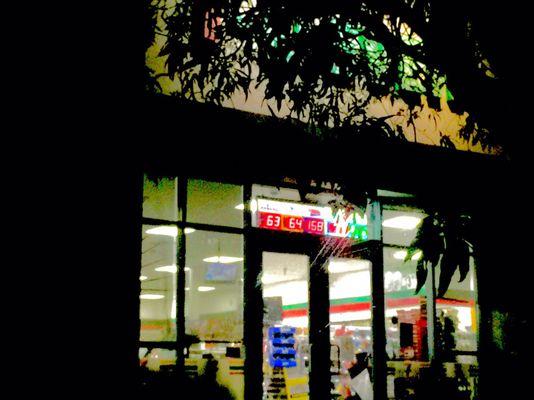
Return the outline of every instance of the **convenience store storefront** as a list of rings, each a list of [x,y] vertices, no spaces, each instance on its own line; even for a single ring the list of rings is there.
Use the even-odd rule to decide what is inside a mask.
[[[311,117],[292,112],[292,96],[274,99],[260,74],[252,76],[252,84],[209,103],[217,80],[196,91],[194,69],[187,70],[190,82],[169,65],[187,61],[167,58],[173,46],[181,50],[184,43],[169,45],[162,11],[155,16],[158,33],[144,56],[161,94],[147,96],[147,119],[154,136],[145,138],[146,152],[142,229],[140,329],[140,358],[148,381],[153,374],[178,373],[198,382],[215,359],[217,380],[239,399],[281,398],[348,399],[353,394],[356,375],[367,362],[375,400],[432,398],[433,391],[454,390],[450,398],[477,399],[481,335],[485,333],[479,311],[479,278],[472,263],[465,279],[453,276],[445,297],[436,299],[435,289],[440,279],[439,269],[416,294],[418,252],[406,262],[407,250],[423,217],[436,210],[483,214],[501,202],[495,196],[502,184],[495,174],[500,146],[486,148],[479,140],[464,140],[468,113],[456,114],[445,85],[427,98],[411,84],[420,79],[414,76],[400,84],[421,101],[412,111],[400,97],[376,94],[361,111],[371,120],[387,122],[388,130],[373,124],[361,126],[328,122],[316,129]],[[218,17],[209,22],[211,4],[204,17],[203,8],[193,23],[191,34],[210,49],[218,39],[210,31],[224,20]],[[429,368],[432,360],[441,367],[443,387],[432,386],[437,370]],[[337,23],[338,16],[322,21],[316,17],[312,24],[319,29]],[[281,64],[296,62],[301,56],[291,49]],[[287,33],[264,47],[286,50],[280,43]],[[337,76],[341,69],[335,64],[320,77]],[[343,106],[333,112],[335,121],[348,114]],[[359,33],[343,23],[339,35]],[[253,60],[248,68],[255,71],[260,67]],[[255,8],[254,1],[240,12]],[[199,63],[201,72],[212,68]]]
[[[279,179],[220,177],[208,174],[171,177],[165,169],[165,174],[151,173],[144,178],[141,274],[139,356],[147,384],[157,375],[184,373],[193,382],[203,376],[206,364],[215,361],[217,382],[228,389],[236,399],[282,398],[345,399],[354,394],[354,366],[357,359],[366,360],[375,399],[411,398],[426,379],[431,360],[438,358],[447,379],[461,390],[466,399],[478,398],[478,324],[477,281],[473,263],[466,279],[459,283],[455,275],[444,298],[436,299],[430,281],[415,295],[417,254],[405,263],[406,250],[416,235],[418,223],[427,215],[428,196],[393,190],[385,184],[357,206],[349,201],[350,188],[339,185],[334,180],[316,180],[310,177],[298,180],[289,176]]]

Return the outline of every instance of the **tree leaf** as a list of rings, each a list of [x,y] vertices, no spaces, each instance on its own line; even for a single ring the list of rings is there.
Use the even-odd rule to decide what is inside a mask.
[[[422,220],[420,224],[415,238],[410,245],[407,252],[413,255],[417,250],[421,250],[423,254],[422,259],[423,259],[436,267],[440,257],[444,250],[444,244],[442,234],[439,228],[439,221],[433,216],[429,215]]]
[[[404,261],[405,263],[411,261],[411,260],[413,256],[419,249],[416,247],[410,247],[407,249],[407,253],[404,259]],[[423,257],[420,258],[423,259]]]
[[[418,262],[416,269],[416,275],[417,283],[414,295],[415,294],[417,295],[426,282],[428,271],[426,264],[422,257]]]
[[[438,286],[437,297],[440,298],[444,296],[447,291],[453,275],[456,269],[457,264],[454,253],[450,251],[448,251],[443,254],[440,265],[440,273]]]
[[[462,241],[462,244],[457,255],[458,263],[460,274],[459,282],[462,282],[466,277],[469,271],[470,267],[470,251],[469,247],[465,241]]]

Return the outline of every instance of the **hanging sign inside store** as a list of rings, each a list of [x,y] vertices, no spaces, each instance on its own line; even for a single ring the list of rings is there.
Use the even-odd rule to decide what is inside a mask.
[[[357,212],[340,209],[334,212],[331,207],[310,205],[286,202],[264,199],[257,199],[255,218],[252,225],[259,228],[281,231],[296,232],[317,235],[351,238],[357,240],[365,240],[368,238],[367,229],[367,219],[366,215],[361,215]]]

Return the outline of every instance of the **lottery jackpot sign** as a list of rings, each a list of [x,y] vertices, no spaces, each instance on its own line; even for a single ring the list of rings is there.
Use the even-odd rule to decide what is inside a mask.
[[[360,215],[358,212],[341,209],[333,211],[331,207],[302,204],[265,199],[257,199],[253,216],[253,226],[263,229],[302,233],[315,235],[351,238],[355,240],[365,240],[368,238],[367,233],[367,219],[366,215]]]

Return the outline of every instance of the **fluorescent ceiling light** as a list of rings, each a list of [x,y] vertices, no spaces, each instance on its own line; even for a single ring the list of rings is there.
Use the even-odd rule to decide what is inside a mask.
[[[186,267],[185,266],[184,271],[186,271],[186,272],[191,270],[190,267]]]
[[[139,280],[140,278],[140,281],[143,281],[149,279],[145,276],[140,276]]]
[[[148,234],[155,235],[161,235],[166,236],[177,237],[178,235],[178,228],[175,226],[161,226],[153,228],[146,230],[147,235]]]
[[[383,221],[383,227],[393,228],[407,230],[411,230],[417,227],[421,220],[421,217],[409,216],[397,216],[399,217],[394,217]]]
[[[177,266],[175,265],[166,265],[168,266],[163,266],[155,268],[155,270],[161,272],[165,272],[176,273],[177,271]]]
[[[407,251],[405,250],[401,250],[394,252],[393,257],[396,259],[400,260],[404,260],[405,259],[407,255]],[[422,257],[422,253],[421,251],[417,251],[412,255],[411,260],[418,260]]]
[[[141,294],[140,297],[142,299],[153,300],[160,299],[164,298],[164,295],[154,294]]]
[[[334,259],[329,262],[328,267],[328,272],[333,273],[340,273],[358,271],[368,270],[370,266],[370,262],[366,260],[349,259],[343,260],[345,259]]]
[[[206,292],[215,290],[215,287],[209,286],[200,286],[196,289],[201,292]]]
[[[184,232],[185,234],[189,234],[194,232],[197,231],[193,228],[188,228],[190,227],[186,228],[185,227]]]
[[[244,208],[245,208],[243,203],[240,204],[236,206],[235,205],[235,209],[240,210],[244,210]]]
[[[235,262],[241,261],[244,259],[239,257],[221,256],[212,256],[214,257],[209,257],[202,260],[205,262],[218,263],[227,264]]]

